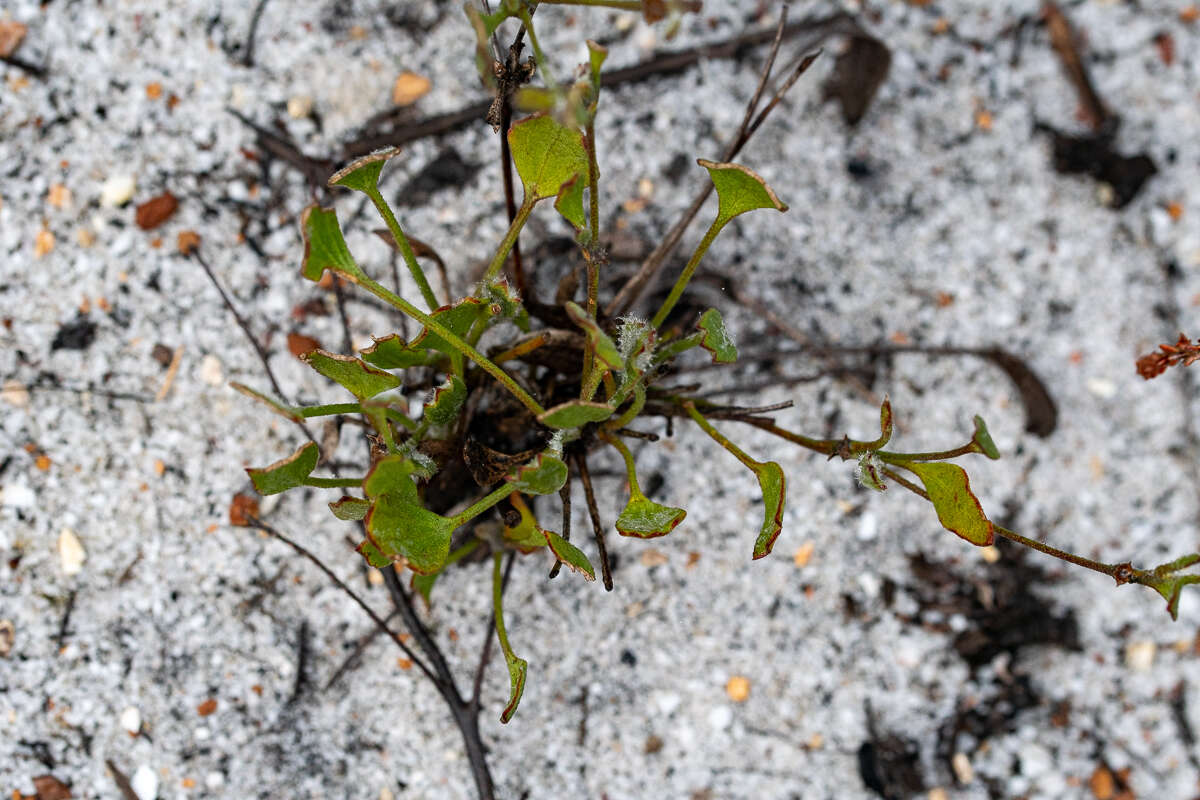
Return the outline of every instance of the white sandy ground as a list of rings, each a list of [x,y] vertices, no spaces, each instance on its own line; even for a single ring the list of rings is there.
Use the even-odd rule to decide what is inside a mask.
[[[331,402],[342,399],[285,351],[290,309],[316,291],[299,279],[295,215],[307,201],[301,177],[276,168],[268,187],[245,154],[254,138],[225,108],[267,124],[279,118],[311,154],[327,153],[352,126],[386,106],[394,76],[407,69],[431,78],[420,112],[448,110],[478,96],[465,24],[455,4],[271,1],[265,6],[253,69],[237,63],[252,4],[189,0],[11,1],[0,14],[30,27],[18,56],[49,67],[44,80],[0,69],[0,318],[0,377],[17,387],[50,372],[69,386],[133,393],[140,401],[65,391],[8,391],[0,403],[0,619],[12,621],[15,643],[0,663],[0,792],[32,794],[35,775],[54,774],[79,798],[119,797],[105,760],[136,777],[143,798],[253,797],[456,798],[473,796],[461,740],[436,694],[380,639],[346,680],[323,686],[369,622],[312,567],[275,542],[227,523],[228,501],[247,485],[242,466],[268,464],[297,445],[296,431],[228,388],[231,379],[266,387],[255,358],[199,268],[174,252],[178,232],[196,230],[216,272],[271,339],[272,362],[290,392]],[[792,207],[784,217],[761,212],[732,227],[708,258],[805,330],[847,344],[898,338],[930,344],[1002,345],[1028,359],[1049,385],[1062,415],[1049,439],[1028,435],[1012,384],[982,361],[897,357],[868,395],[834,379],[766,392],[762,401],[795,400],[785,424],[816,435],[871,434],[883,390],[891,393],[901,443],[915,450],[957,444],[982,413],[1006,459],[969,464],[984,506],[1016,528],[1089,555],[1150,565],[1199,547],[1194,395],[1181,370],[1143,383],[1133,359],[1183,330],[1200,336],[1200,24],[1183,21],[1184,0],[1076,2],[1067,11],[1088,40],[1099,92],[1124,116],[1121,149],[1149,152],[1161,171],[1125,210],[1103,208],[1094,180],[1054,174],[1037,121],[1077,128],[1076,100],[1040,26],[1010,32],[1039,2],[880,2],[866,4],[868,25],[894,49],[893,71],[863,123],[851,131],[817,88],[832,64],[829,49],[743,156]],[[507,598],[509,632],[531,673],[516,720],[498,724],[508,679],[498,662],[487,674],[483,728],[501,798],[867,798],[855,756],[868,733],[867,703],[880,730],[912,740],[930,797],[1002,797],[1099,798],[1091,779],[1099,766],[1126,769],[1134,796],[1186,799],[1200,794],[1200,774],[1170,697],[1191,728],[1200,730],[1200,590],[1187,595],[1173,624],[1154,593],[1040,559],[1062,581],[1030,588],[1078,620],[1081,649],[1031,648],[970,674],[947,635],[901,621],[916,609],[915,553],[982,577],[981,552],[940,529],[929,506],[895,488],[881,497],[856,487],[849,469],[725,423],[750,453],[779,460],[790,477],[784,530],[770,559],[749,560],[759,512],[753,478],[695,430],[639,452],[641,474],[667,476],[659,496],[689,509],[686,523],[661,542],[611,541],[619,557],[615,593],[565,575],[547,585],[542,556],[519,561]],[[739,121],[759,59],[721,61],[606,95],[600,143],[608,216],[647,236],[671,222],[703,175],[693,166],[678,187],[663,172],[676,156],[714,158]],[[500,178],[489,166],[466,186],[404,216],[405,224],[464,270],[487,254],[502,234]],[[1041,701],[982,743],[959,738],[974,773],[961,783],[935,751],[938,731],[961,705],[986,703],[1008,673],[1028,674]],[[488,568],[479,564],[443,578],[429,620],[464,684],[477,654],[489,599]],[[300,538],[381,610],[389,604],[345,543],[351,529],[323,510],[328,492],[287,495],[269,511],[272,523]],[[484,127],[412,146],[391,168],[393,190],[447,145],[490,165],[495,137]],[[678,47],[740,31],[759,5],[710,2],[702,18],[687,20]],[[270,202],[278,228],[260,240],[266,260],[239,241],[240,209]],[[135,228],[133,205],[169,189],[181,199],[179,212],[156,232]],[[50,349],[53,337],[87,303],[99,330],[88,350]],[[615,66],[645,58],[654,33],[639,22],[610,44]],[[548,42],[572,43],[604,33],[616,12],[587,11]],[[122,175],[136,180],[132,205],[100,207],[101,187]],[[300,627],[311,632],[308,689],[292,702]],[[166,374],[150,353],[158,342],[183,353],[166,398],[155,400]],[[723,304],[744,346],[762,343],[763,322]],[[57,543],[68,528],[84,548],[81,570],[68,576]],[[388,23],[385,11],[404,7],[434,27],[421,37]],[[299,326],[332,347],[342,338],[331,316]],[[288,100],[308,96],[325,127],[287,116]],[[383,257],[361,222],[350,243],[368,264]],[[602,480],[607,522],[622,499],[617,480]],[[724,688],[732,675],[749,680],[749,698],[735,703]],[[654,191],[645,210],[622,210],[646,179]],[[873,177],[855,181],[845,167],[852,157],[871,164]],[[1174,39],[1174,63],[1164,64],[1155,36]],[[47,202],[54,184],[71,191],[61,208]],[[846,615],[842,594],[862,600],[862,616]],[[890,609],[877,599],[890,581],[900,586]],[[65,635],[57,639],[69,596],[75,599]],[[39,232],[53,236],[53,249],[37,255]],[[360,319],[356,337],[387,332]],[[808,542],[812,557],[798,567],[793,554]],[[799,2],[793,19],[826,6]],[[547,210],[537,229],[561,230]]]

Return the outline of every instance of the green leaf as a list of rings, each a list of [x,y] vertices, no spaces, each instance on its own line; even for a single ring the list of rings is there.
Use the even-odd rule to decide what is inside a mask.
[[[901,466],[916,474],[922,481],[943,527],[978,546],[992,545],[994,538],[993,525],[984,514],[978,499],[971,491],[967,473],[959,465],[943,462],[900,462]]]
[[[510,697],[502,712],[500,719],[501,723],[509,722],[516,710],[522,697],[526,679],[528,662],[509,651],[504,652],[510,679]]]
[[[975,427],[972,442],[977,452],[984,454],[987,458],[995,460],[1000,458],[1001,454],[992,439],[984,421],[979,415],[974,416],[974,423]]]
[[[492,283],[486,284],[481,288],[479,299],[489,304],[488,311],[492,314],[494,319],[508,319],[520,330],[526,333],[530,331],[530,322],[528,313],[515,290],[503,278]]]
[[[356,521],[365,519],[370,507],[369,501],[361,498],[350,496],[344,496],[337,501],[328,504],[335,517],[341,520]]]
[[[448,555],[451,535],[457,526],[450,520],[426,509],[421,505],[416,486],[411,477],[419,469],[411,460],[400,456],[388,456],[377,462],[364,481],[364,489],[372,503],[366,518],[366,528],[371,542],[381,555],[393,562],[405,564],[415,572],[425,574],[436,572],[445,562]]]
[[[874,452],[886,446],[892,437],[894,429],[893,413],[889,398],[885,395],[880,410],[880,428],[881,434],[879,438],[871,442],[864,443],[868,450],[863,455],[874,455]],[[884,487],[878,473],[863,483],[870,488],[875,488],[882,491]],[[860,456],[860,466],[862,461]]]
[[[584,553],[578,548],[553,531],[544,530],[543,532],[546,542],[556,557],[571,570],[581,574],[587,581],[595,581],[595,570]]]
[[[786,489],[786,476],[777,462],[766,462],[757,464],[754,470],[758,478],[764,501],[764,522],[754,546],[753,559],[763,558],[770,553],[782,527]]]
[[[601,361],[611,369],[620,369],[624,366],[619,349],[608,334],[577,304],[569,300],[564,307],[573,322],[584,330],[590,348]]]
[[[478,320],[487,315],[488,309],[482,301],[474,297],[467,297],[450,306],[443,306],[430,313],[434,320],[460,339],[464,338]],[[459,351],[440,335],[423,328],[421,333],[411,342],[410,347],[438,351],[451,356]]]
[[[1194,574],[1178,575],[1174,573],[1200,563],[1200,553],[1195,553],[1163,564],[1147,572],[1133,571],[1140,575],[1136,582],[1145,584],[1156,590],[1167,601],[1167,610],[1174,621],[1178,619],[1178,608],[1182,591],[1185,586],[1193,584],[1200,584],[1200,575]],[[1117,578],[1118,583],[1126,582],[1121,578]]]
[[[563,186],[558,194],[554,204],[555,209],[574,227],[577,233],[587,227],[587,220],[583,202],[583,195],[586,183],[580,175]]]
[[[375,151],[352,162],[342,169],[333,174],[328,180],[328,186],[342,186],[366,193],[376,190],[380,173],[386,161],[400,153],[399,148],[390,147]]]
[[[316,444],[309,442],[300,447],[291,455],[274,463],[267,467],[259,469],[253,468],[246,470],[259,494],[264,495],[276,494],[302,485],[315,468],[319,459],[319,449]]]
[[[601,68],[608,55],[608,50],[604,47],[596,42],[588,39],[586,43],[589,53],[589,74],[593,92],[598,94],[601,84]]]
[[[663,536],[669,533],[683,521],[687,513],[685,509],[669,507],[652,501],[638,493],[634,493],[615,523],[618,532],[622,535],[640,538],[653,538]]]
[[[513,162],[524,186],[527,200],[538,200],[558,195],[564,184],[577,176],[587,174],[587,157],[580,132],[562,125],[551,116],[541,115],[527,118],[514,124],[508,134]]]
[[[301,271],[302,276],[314,282],[320,280],[325,270],[329,269],[356,280],[365,275],[354,260],[347,246],[338,222],[335,210],[323,208],[313,203],[301,213],[300,220],[302,235],[305,247]]]
[[[381,338],[374,338],[373,345],[360,351],[364,360],[381,369],[405,369],[413,366],[426,365],[432,360],[430,352],[422,347],[414,347],[405,342],[398,334],[391,334]]]
[[[370,565],[378,569],[382,569],[391,565],[392,561],[387,557],[368,539],[364,539],[357,547],[356,549]]]
[[[585,401],[576,399],[559,404],[547,410],[538,417],[538,421],[548,427],[558,429],[572,429],[580,427],[588,423],[599,422],[609,418],[615,411],[607,404]]]
[[[303,417],[293,409],[266,395],[237,382],[229,382],[232,388],[267,406],[276,413],[292,422],[303,423]]]
[[[449,375],[446,382],[435,390],[433,402],[425,409],[424,414],[435,425],[445,425],[455,420],[466,400],[468,394],[466,385],[457,375]]]
[[[377,369],[354,357],[335,354],[319,349],[302,355],[301,359],[319,373],[341,385],[362,401],[388,390],[399,387],[402,383],[401,379],[390,373]]]
[[[763,208],[773,208],[782,212],[787,210],[787,205],[781,202],[770,187],[756,173],[741,165],[730,163],[718,163],[699,158],[697,163],[708,170],[719,198],[719,206],[718,219],[724,222],[748,211]]]
[[[558,492],[566,482],[568,475],[567,465],[559,458],[542,452],[527,464],[519,468],[515,475],[507,476],[507,480],[516,486],[516,490],[529,494],[550,494]]]
[[[703,313],[698,326],[704,332],[699,344],[711,353],[714,363],[732,363],[736,361],[738,354],[737,348],[725,327],[721,314],[714,308],[710,308]]]

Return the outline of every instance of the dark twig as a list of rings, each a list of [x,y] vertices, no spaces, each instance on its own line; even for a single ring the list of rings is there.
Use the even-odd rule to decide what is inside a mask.
[[[242,65],[248,67],[253,66],[254,60],[254,51],[257,31],[267,0],[259,0],[253,12],[241,60]]]
[[[0,56],[0,62],[23,71],[38,79],[45,79],[48,74],[48,70],[45,66],[34,64],[18,57],[9,55],[10,56]]]
[[[600,518],[585,454],[575,453],[575,459],[583,487],[592,524],[602,570],[602,578],[606,591],[612,591],[613,587],[610,565],[605,542],[605,533]]]
[[[357,666],[359,658],[366,649],[384,630],[375,625],[367,634],[360,637],[354,648],[324,685],[322,691],[328,691],[349,671]],[[397,616],[398,612],[394,610],[383,620],[387,623]]]
[[[267,153],[298,169],[306,178],[313,191],[324,189],[329,175],[335,171],[336,160],[311,157],[303,153],[292,140],[258,124],[232,108],[226,110],[256,133],[258,146]]]
[[[422,659],[394,632],[389,628],[386,622],[328,567],[318,558],[304,547],[260,519],[252,516],[253,526],[260,529],[289,546],[316,566],[344,593],[354,601],[376,624],[379,628],[388,634],[409,659],[413,661],[431,681],[437,684],[437,679]]]
[[[59,629],[55,637],[56,646],[60,651],[64,646],[66,639],[70,632],[69,627],[70,620],[73,613],[77,597],[77,590],[72,590],[68,596],[66,606],[60,621]]]
[[[106,759],[105,764],[111,773],[119,791],[125,800],[141,800],[133,788],[131,781],[125,773],[117,767],[111,759]]]
[[[268,355],[258,338],[253,333],[246,319],[242,316],[202,255],[198,246],[190,250],[190,257],[199,263],[218,292],[222,300],[254,349],[264,367],[265,372],[277,397],[283,402],[287,402],[286,397],[277,380],[270,365]]]
[[[285,705],[291,705],[299,699],[308,685],[308,664],[310,653],[310,643],[311,633],[307,620],[303,618],[297,632],[297,658],[295,679],[292,692]]]
[[[568,475],[568,479],[564,484],[559,493],[562,509],[562,537],[569,542],[571,531],[571,493],[572,485]],[[554,579],[559,573],[563,563],[557,558],[548,575],[548,579]]]

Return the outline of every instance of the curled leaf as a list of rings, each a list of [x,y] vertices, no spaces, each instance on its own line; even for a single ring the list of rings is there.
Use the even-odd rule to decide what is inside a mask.
[[[433,402],[425,408],[424,414],[434,425],[446,425],[453,421],[458,415],[467,398],[467,388],[462,379],[455,375],[449,375],[445,383],[435,390]]]
[[[315,282],[320,280],[325,270],[329,269],[353,280],[366,276],[353,259],[340,228],[335,210],[323,208],[313,203],[301,212],[300,223],[305,249],[300,272],[305,278]]]
[[[331,186],[341,186],[363,192],[372,192],[377,189],[378,179],[383,167],[386,162],[400,153],[399,148],[391,147],[375,151],[355,160],[345,167],[332,175],[328,180],[327,185]]]
[[[259,494],[264,495],[276,494],[302,485],[316,467],[319,457],[319,450],[316,444],[309,442],[299,448],[291,455],[274,463],[267,467],[258,469],[254,468],[246,470]]]
[[[397,334],[391,334],[381,338],[374,338],[374,342],[370,347],[359,351],[365,361],[381,369],[402,369],[414,366],[428,364],[431,359],[431,354],[425,347],[415,347],[407,343]]]
[[[351,496],[344,496],[337,501],[328,504],[335,517],[341,520],[347,520],[356,521],[365,519],[370,507],[370,502],[364,499]]]
[[[638,493],[634,493],[615,523],[618,532],[623,535],[640,538],[655,538],[668,534],[682,522],[686,516],[686,510],[667,506],[655,502]]]
[[[258,391],[237,382],[230,382],[230,386],[234,389],[265,405],[276,413],[292,422],[303,423],[303,417],[292,408]]]
[[[397,376],[371,366],[358,358],[340,355],[321,350],[316,350],[301,356],[302,360],[319,373],[343,386],[360,400],[365,400],[390,389],[398,388],[402,382]]]
[[[974,416],[974,433],[972,439],[972,444],[977,452],[984,454],[988,458],[994,460],[998,459],[1002,456],[992,439],[984,421],[979,415]]]
[[[527,675],[528,662],[517,656],[509,650],[505,650],[506,663],[510,677],[510,697],[501,714],[500,721],[505,724],[509,722],[514,714],[522,697]]]
[[[516,524],[511,526],[507,524],[504,527],[504,539],[522,553],[529,553],[546,546],[545,536],[530,508],[518,491],[509,496],[509,501],[520,517]]]
[[[548,427],[558,429],[574,429],[588,423],[599,422],[609,418],[615,410],[607,404],[578,400],[570,400],[548,409],[538,417],[538,421]]]
[[[781,531],[786,491],[786,477],[778,463],[774,462],[759,463],[754,470],[758,478],[764,501],[764,522],[754,547],[753,559],[761,559],[770,553],[777,538]]]
[[[573,571],[583,575],[587,581],[595,581],[595,570],[584,553],[578,548],[553,531],[543,530],[543,534],[547,544],[557,559]]]
[[[542,495],[558,492],[566,482],[568,475],[568,468],[561,459],[542,452],[527,464],[519,468],[515,475],[508,476],[507,480],[514,484],[517,491]]]
[[[584,329],[589,347],[602,362],[611,369],[622,369],[623,363],[619,348],[595,320],[590,318],[585,311],[574,302],[568,301],[565,305],[566,311],[574,323]]]
[[[761,208],[773,208],[782,212],[787,210],[787,205],[780,201],[773,191],[760,176],[746,167],[732,163],[720,163],[698,158],[697,163],[708,170],[719,198],[718,220],[725,222],[745,212]]]
[[[736,361],[738,354],[736,346],[727,331],[720,313],[714,307],[703,312],[698,326],[703,333],[699,344],[711,353],[714,363],[732,363]]]
[[[904,462],[900,465],[917,475],[923,483],[943,527],[977,546],[992,545],[994,538],[993,524],[985,515],[978,499],[971,490],[967,472],[957,465],[945,462]]]

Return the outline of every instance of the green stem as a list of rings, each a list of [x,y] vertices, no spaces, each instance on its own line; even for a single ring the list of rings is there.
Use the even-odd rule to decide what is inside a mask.
[[[440,336],[459,352],[469,358],[506,388],[536,416],[544,413],[545,409],[503,370],[474,348],[428,314],[421,311],[406,300],[364,275],[351,273],[340,269],[335,271],[347,279],[360,285],[386,302],[398,308],[422,324],[430,331]]]
[[[952,459],[960,456],[979,452],[973,442],[958,448],[943,451],[920,453],[898,453],[881,450],[876,451],[879,457],[886,462],[901,465],[905,461],[936,461]]]
[[[651,325],[656,329],[660,327],[679,299],[692,277],[701,259],[711,244],[728,220],[718,217],[709,229],[695,251],[676,282],[669,295],[651,321]]]
[[[493,580],[493,601],[495,626],[498,639],[507,661],[516,658],[508,639],[503,616],[503,584],[501,572],[502,552],[497,551],[494,555]]]
[[[637,479],[634,458],[629,448],[617,437],[602,431],[599,434],[601,438],[619,452],[625,463],[632,499],[645,499]]]
[[[515,484],[507,482],[503,485],[450,519],[456,528],[486,511],[510,495],[516,488]]]
[[[723,447],[734,455],[746,466],[757,472],[764,464],[752,458],[720,433],[707,419],[696,410],[694,403],[688,401],[683,404],[684,408],[691,417],[706,433]]]
[[[519,16],[529,37],[531,47],[533,51],[536,65],[548,89],[552,91],[557,90],[557,83],[549,69],[549,65],[535,32],[532,20],[532,16],[526,8],[522,8]]]
[[[641,375],[633,385],[634,401],[622,415],[614,421],[606,425],[607,429],[618,430],[625,427],[641,413],[646,401],[646,390],[641,384]],[[613,402],[614,406],[618,407],[625,399]]]
[[[527,193],[495,255],[489,265],[482,279],[482,283],[489,284],[497,277],[518,238],[520,232],[531,213],[537,198],[533,198]]]
[[[323,416],[338,415],[360,413],[362,410],[361,405],[357,403],[340,403],[307,407],[295,408],[294,411],[302,417],[309,418]]]
[[[643,0],[541,0],[541,4],[554,5],[571,5],[585,7],[601,7],[629,11],[642,12]]]
[[[364,191],[371,199],[380,214],[383,218],[399,249],[413,278],[416,282],[424,300],[432,311],[438,308],[439,304],[424,273],[417,260],[406,235],[403,231],[390,207],[377,187]]]
[[[598,178],[599,172],[596,153],[594,117],[595,111],[595,104],[593,103],[586,128],[586,149],[588,160],[589,216],[590,220],[591,240],[593,244],[598,243],[600,234]],[[589,303],[594,304],[598,288],[598,273],[595,288],[589,283]],[[596,315],[593,307],[589,312],[590,316],[594,319]]]
[[[995,533],[1010,540],[1059,559],[1109,576],[1117,579],[1118,573],[1121,569],[1122,565],[1104,563],[1090,559],[1056,548],[1038,540],[1023,536],[999,525],[993,523],[993,529]]]
[[[321,488],[337,488],[360,487],[364,479],[346,478],[326,478],[308,477],[303,481],[303,485]]]

